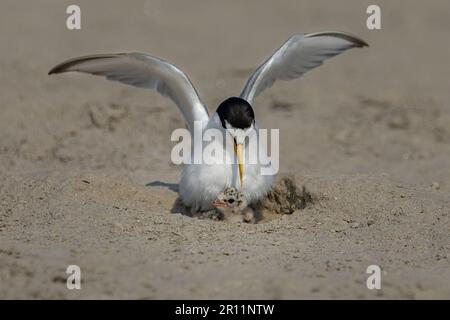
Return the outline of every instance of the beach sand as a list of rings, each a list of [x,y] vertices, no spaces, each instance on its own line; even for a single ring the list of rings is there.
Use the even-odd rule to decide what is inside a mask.
[[[72,1],[3,1],[0,11],[0,298],[89,299],[93,298],[186,299],[407,298],[450,298],[450,217],[450,93],[448,89],[450,45],[447,40],[450,30],[449,1],[377,1],[382,10],[382,30],[366,29],[366,9],[370,1],[196,1],[77,1],[82,11],[82,30],[72,31],[65,29],[66,8]],[[250,73],[293,33],[338,30],[354,33],[370,43],[370,48],[355,49],[329,61],[297,81],[279,82],[253,102],[259,127],[280,129],[280,181],[290,181],[303,205],[291,214],[266,213],[266,219],[257,224],[237,224],[193,218],[176,212],[177,189],[181,168],[170,163],[171,131],[184,126],[183,119],[172,102],[149,90],[137,89],[83,74],[46,75],[52,66],[69,58],[86,54],[135,51],[149,53],[174,63],[188,75],[212,113],[223,99],[239,94]],[[82,290],[66,289],[66,267],[75,264],[81,268]],[[368,290],[366,268],[374,264],[382,269],[380,290]]]

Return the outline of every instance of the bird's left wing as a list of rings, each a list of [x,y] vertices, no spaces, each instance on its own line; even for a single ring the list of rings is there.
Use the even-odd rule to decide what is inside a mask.
[[[209,118],[207,110],[187,76],[179,69],[173,65],[161,59],[146,54],[138,53],[121,53],[119,54],[104,54],[87,56],[75,58],[64,62],[56,66],[49,71],[49,74],[53,74],[65,72],[75,71],[103,76],[110,80],[116,81],[137,87],[151,89],[156,89],[162,96],[169,97],[178,107],[182,113],[189,128],[193,130],[194,121],[208,121]]]
[[[297,34],[293,36],[253,73],[247,81],[245,86],[240,96],[251,104],[254,98],[259,95],[262,91],[272,86],[276,80],[289,80],[302,77],[306,72],[321,65],[327,59],[335,56],[350,48],[368,46],[366,42],[354,36],[345,33],[333,31],[308,34]]]

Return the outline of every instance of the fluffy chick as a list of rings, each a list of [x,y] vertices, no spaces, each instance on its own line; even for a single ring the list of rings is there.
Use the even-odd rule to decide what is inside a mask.
[[[252,208],[248,207],[248,203],[244,196],[244,194],[240,192],[235,188],[229,187],[219,194],[217,199],[212,203],[216,210],[219,214],[221,219],[226,220],[232,222],[239,222],[256,223],[256,217],[255,213]]]

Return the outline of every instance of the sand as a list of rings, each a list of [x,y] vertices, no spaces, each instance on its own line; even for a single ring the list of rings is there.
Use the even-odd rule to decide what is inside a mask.
[[[399,2],[377,1],[382,9],[382,30],[370,31],[365,27],[367,1],[245,1],[177,1],[171,2],[155,1],[78,1],[82,10],[82,30],[70,31],[65,28],[65,10],[71,1],[4,1],[0,6],[0,298],[90,299],[95,298],[288,299],[311,298],[450,298],[450,273],[448,254],[450,247],[450,93],[448,89],[450,45],[445,40],[450,30],[449,1],[434,1],[432,6],[419,0]],[[147,52],[171,61],[187,73],[211,111],[227,96],[238,95],[249,73],[291,34],[333,29],[356,33],[370,44],[370,48],[353,50],[330,61],[297,82],[281,82],[255,100],[254,107],[260,127],[280,129],[280,176],[266,209],[264,220],[257,224],[240,224],[193,218],[178,212],[176,191],[181,168],[170,163],[171,131],[184,125],[181,116],[172,103],[153,92],[128,87],[85,75],[46,76],[49,68],[67,58],[91,53],[136,51]],[[73,264],[81,266],[82,290],[66,289],[66,267]],[[381,290],[368,290],[366,284],[368,265],[379,265],[382,271]]]

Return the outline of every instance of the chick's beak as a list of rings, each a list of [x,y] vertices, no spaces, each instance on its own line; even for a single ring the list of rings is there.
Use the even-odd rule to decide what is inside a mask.
[[[235,142],[235,151],[237,158],[238,164],[239,176],[241,187],[243,184],[243,158],[242,154],[243,150],[243,144],[236,144]]]
[[[218,208],[222,207],[226,207],[227,206],[225,202],[217,199],[215,200],[214,200],[212,204],[213,204],[214,207]]]

